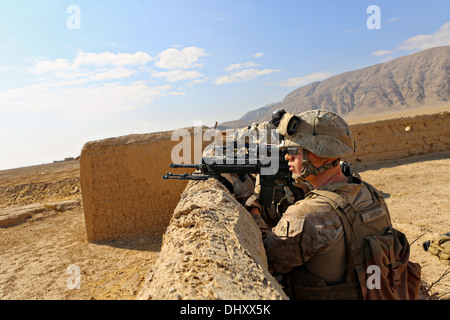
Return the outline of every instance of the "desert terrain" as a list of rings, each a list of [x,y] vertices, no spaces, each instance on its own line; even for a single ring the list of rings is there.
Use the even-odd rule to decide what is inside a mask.
[[[0,300],[38,300],[42,299],[69,300],[102,300],[135,299],[157,256],[162,243],[162,233],[152,233],[129,239],[120,239],[88,243],[81,196],[79,162],[75,160],[0,171]],[[419,298],[425,300],[450,299],[450,264],[423,250],[422,243],[439,234],[450,232],[450,150],[446,152],[412,156],[401,159],[356,164],[353,168],[362,178],[382,191],[392,215],[394,227],[405,233],[412,245],[411,260],[422,265],[422,291]],[[18,220],[1,225],[2,217],[16,216]],[[78,275],[79,286],[74,288],[72,280]],[[73,272],[73,266],[79,271],[79,275]]]

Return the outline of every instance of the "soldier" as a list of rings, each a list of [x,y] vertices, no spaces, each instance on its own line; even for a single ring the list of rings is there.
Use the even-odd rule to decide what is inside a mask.
[[[275,226],[288,206],[293,204],[296,200],[303,199],[305,193],[309,190],[309,186],[301,184],[303,186],[298,185],[297,191],[295,195],[294,194],[287,185],[287,181],[280,178],[275,181],[274,194],[272,204],[266,207],[262,206],[259,206],[259,213],[268,228],[271,228]],[[237,130],[236,131],[236,140],[249,144],[249,138],[251,132],[254,136],[256,138],[254,142],[258,144],[278,144],[278,138],[272,135],[272,130],[276,130],[276,126],[267,121],[268,122],[254,123],[250,126]],[[249,177],[246,182],[247,186],[247,190],[252,189],[252,191],[246,194],[240,193],[239,189],[243,182],[236,181],[240,178],[236,175],[226,175],[238,189],[234,192],[240,195],[239,196],[238,200],[248,200],[250,193],[256,199],[261,190],[260,179],[260,175],[256,174]],[[253,190],[253,185],[255,186]]]
[[[367,297],[367,291],[355,271],[361,265],[357,265],[351,260],[358,261],[359,255],[349,257],[350,247],[362,246],[365,234],[358,231],[360,220],[366,219],[378,233],[391,227],[390,215],[382,198],[374,188],[360,179],[358,175],[345,176],[339,166],[340,158],[351,154],[354,150],[354,142],[347,123],[338,115],[329,111],[314,110],[295,115],[285,112],[278,126],[279,134],[284,137],[280,147],[286,150],[286,157],[293,177],[299,186],[305,183],[309,184],[313,190],[303,199],[290,206],[273,229],[268,228],[260,214],[261,208],[256,200],[252,203],[246,202],[247,208],[260,228],[271,272],[284,274],[283,283],[287,292],[292,299],[359,299]],[[352,209],[347,215],[359,216],[356,223],[351,225],[337,208],[338,204],[347,203],[346,207]],[[252,186],[247,182],[235,187],[237,191],[236,197],[250,193]],[[349,238],[351,228],[355,229],[356,236],[353,240]],[[401,276],[395,273],[394,277]]]

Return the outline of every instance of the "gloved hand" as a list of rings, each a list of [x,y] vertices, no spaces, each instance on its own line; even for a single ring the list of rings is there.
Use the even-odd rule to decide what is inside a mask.
[[[292,205],[293,204],[296,202],[295,199],[295,197],[291,189],[289,188],[291,187],[285,186],[284,189],[286,197],[287,202]]]
[[[247,207],[260,207],[257,201],[258,197],[257,193],[255,193],[255,188],[253,182],[249,176],[250,175],[245,175],[244,181],[241,180],[238,175],[234,174],[230,174],[232,185],[233,183],[235,197],[240,203]]]
[[[254,193],[254,185],[252,181],[248,175],[245,175],[245,177],[244,181],[241,180],[238,175],[234,174],[230,174],[232,185],[233,183],[235,197],[239,200],[240,199],[245,201],[250,195]]]

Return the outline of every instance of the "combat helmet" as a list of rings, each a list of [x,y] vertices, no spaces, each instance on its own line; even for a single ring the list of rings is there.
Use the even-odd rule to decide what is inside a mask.
[[[272,121],[277,125],[278,132],[282,136],[281,139],[280,149],[286,149],[290,147],[298,147],[303,149],[302,172],[299,177],[303,180],[310,175],[317,175],[326,170],[339,165],[341,157],[349,155],[355,151],[355,143],[347,122],[337,114],[333,112],[324,110],[314,110],[308,111],[298,114],[291,114],[283,110],[279,110],[274,113]],[[310,162],[308,158],[308,154],[307,150],[322,158],[337,158],[336,160],[319,168],[314,167]]]

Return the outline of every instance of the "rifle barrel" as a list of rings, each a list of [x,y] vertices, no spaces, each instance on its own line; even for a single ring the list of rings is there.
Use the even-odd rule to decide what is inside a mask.
[[[198,170],[199,165],[197,164],[170,164],[170,167],[173,168],[197,168]]]
[[[188,180],[206,180],[211,177],[208,177],[210,176],[191,174],[190,176],[188,173],[180,174],[167,173],[161,177],[165,180],[171,179]]]

